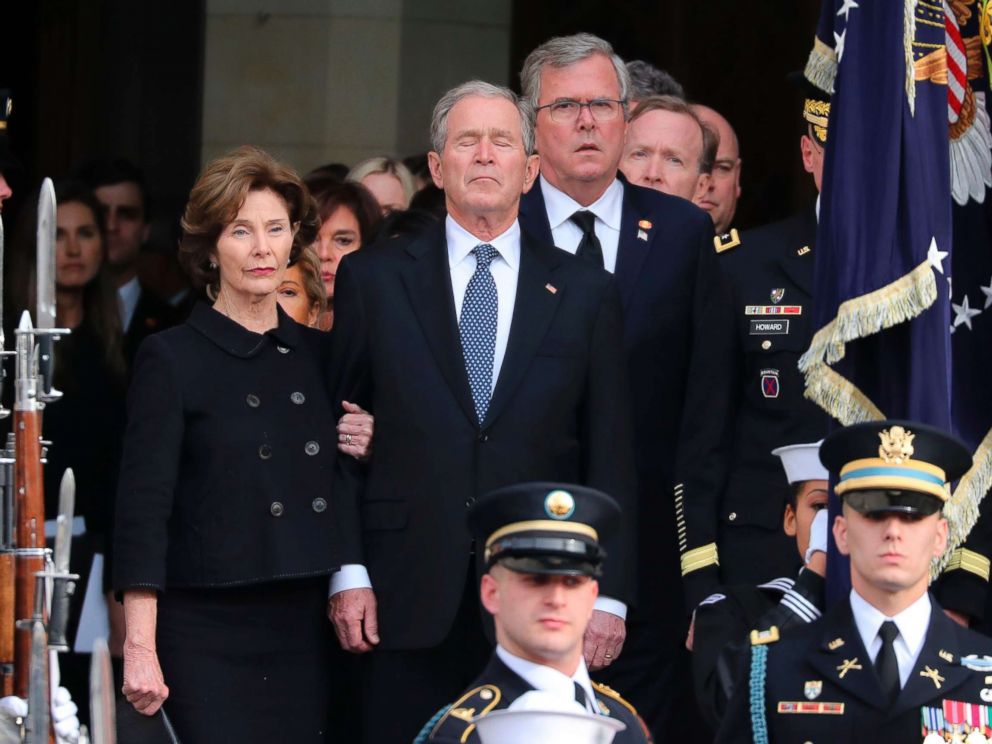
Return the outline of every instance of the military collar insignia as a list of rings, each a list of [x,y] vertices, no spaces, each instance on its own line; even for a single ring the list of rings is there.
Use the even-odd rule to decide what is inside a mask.
[[[945,661],[949,663],[954,663],[954,657],[952,653],[943,649],[939,649],[938,656]]]
[[[601,714],[605,716],[609,716],[610,712],[608,706],[601,700],[597,699],[598,708]]]
[[[941,683],[945,681],[944,677],[940,675],[938,670],[926,665],[923,670],[919,672],[919,676],[931,679],[937,689],[941,689]]]
[[[840,678],[843,679],[848,672],[854,670],[861,670],[863,669],[862,665],[858,663],[858,658],[856,657],[852,659],[845,659],[841,664],[836,667]]]
[[[741,242],[737,229],[732,229],[727,233],[715,236],[713,240],[715,250],[718,254],[731,249],[742,243]]]
[[[755,629],[751,631],[750,640],[752,646],[764,645],[776,642],[780,639],[780,635],[778,627],[773,625],[766,630],[761,630]]]
[[[799,257],[805,256],[811,252],[811,247],[807,245],[798,249],[796,253]]]
[[[838,637],[830,641],[827,645],[829,650],[834,651],[843,646],[845,642],[842,638]]]

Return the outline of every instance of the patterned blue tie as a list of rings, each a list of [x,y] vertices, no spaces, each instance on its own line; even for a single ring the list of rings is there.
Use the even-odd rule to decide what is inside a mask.
[[[498,297],[496,285],[490,271],[490,264],[500,254],[491,244],[479,244],[472,251],[476,258],[476,269],[467,286],[462,306],[459,324],[464,361],[479,425],[484,421],[491,398],[498,306]]]

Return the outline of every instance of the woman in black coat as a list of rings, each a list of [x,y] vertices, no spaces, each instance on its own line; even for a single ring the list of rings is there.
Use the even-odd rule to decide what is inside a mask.
[[[194,277],[205,281],[214,305],[197,305],[186,324],[148,338],[138,353],[128,404],[129,413],[117,503],[115,589],[123,594],[125,611],[124,694],[138,711],[151,715],[163,702],[184,744],[203,742],[321,742],[325,736],[328,680],[327,650],[333,637],[325,613],[328,575],[339,566],[330,488],[338,438],[328,388],[327,335],[297,324],[278,307],[276,292],[286,268],[315,236],[317,224],[313,201],[297,175],[256,148],[242,148],[208,165],[191,193],[183,221],[181,256]],[[352,455],[371,438],[370,417],[358,415],[345,439]]]

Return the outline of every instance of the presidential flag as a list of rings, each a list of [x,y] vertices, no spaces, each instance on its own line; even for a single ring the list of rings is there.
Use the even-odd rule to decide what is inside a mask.
[[[987,23],[986,4],[977,0],[890,2],[831,0],[824,3],[816,40],[805,70],[807,80],[832,95],[822,186],[814,298],[814,339],[799,363],[806,376],[806,394],[842,425],[888,417],[920,421],[965,435],[978,456],[976,467],[959,483],[947,508],[953,547],[960,545],[971,528],[992,476],[988,443],[990,397],[975,377],[954,376],[954,363],[966,353],[951,340],[975,329],[976,307],[984,296],[962,286],[984,276],[970,262],[989,259],[988,235],[967,240],[952,231],[954,200],[977,200],[992,181],[984,97],[974,95],[975,52],[982,49],[969,34],[967,22]],[[962,116],[986,126],[966,136]],[[968,276],[951,276],[956,268]]]

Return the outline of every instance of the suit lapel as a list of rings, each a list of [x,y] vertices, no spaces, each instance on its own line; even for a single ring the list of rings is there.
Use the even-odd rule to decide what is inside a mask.
[[[637,281],[640,276],[642,266],[660,229],[660,225],[654,225],[649,218],[650,212],[644,209],[637,198],[636,187],[632,186],[618,173],[624,192],[622,202],[622,213],[615,275],[624,308],[626,308]]]
[[[559,282],[552,281],[554,268],[559,260],[555,250],[536,241],[527,232],[521,235],[521,255],[514,309],[506,351],[484,424],[488,426],[498,417],[523,377],[550,324],[561,297],[567,288]]]
[[[407,247],[407,252],[414,260],[403,270],[402,279],[409,295],[412,307],[424,331],[425,336],[445,379],[456,399],[472,423],[477,422],[467,377],[456,318],[446,246],[443,220],[438,227],[432,229]]]
[[[819,641],[819,645],[812,649],[809,659],[810,663],[825,679],[878,710],[884,709],[886,705],[871,658],[865,648],[853,620],[849,601],[839,602],[823,621],[824,632]]]
[[[530,191],[522,196],[519,209],[519,221],[522,230],[542,243],[548,245],[554,245],[554,242],[539,177],[535,182]]]
[[[971,672],[960,664],[956,627],[932,599],[932,605],[930,623],[923,646],[916,664],[896,702],[894,715],[916,708],[931,702],[936,698],[945,698],[953,690],[969,679]]]

